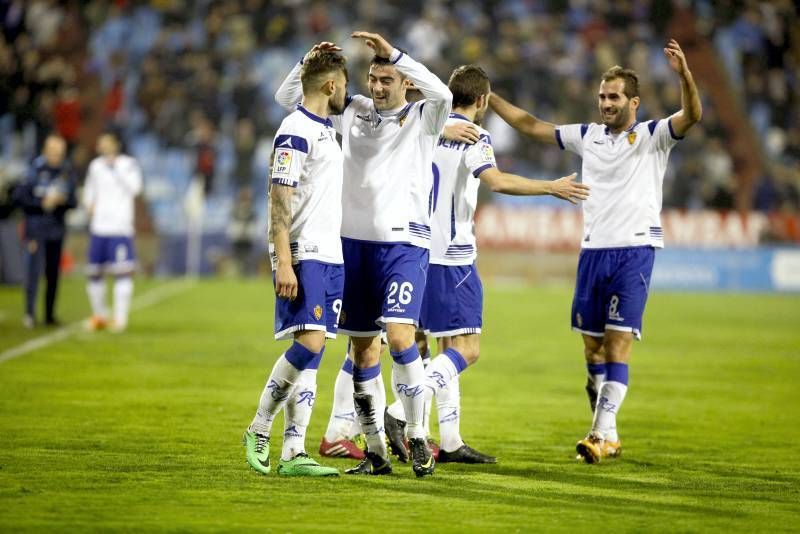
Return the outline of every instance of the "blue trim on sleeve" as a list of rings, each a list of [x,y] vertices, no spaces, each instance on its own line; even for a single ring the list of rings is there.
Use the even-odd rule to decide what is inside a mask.
[[[484,142],[487,144],[492,145],[492,143],[490,135],[486,134],[481,134],[479,138],[479,140]]]
[[[581,134],[581,138],[583,139],[587,132],[589,127],[588,124],[582,124],[580,130]]]
[[[673,128],[671,119],[668,119],[668,125],[670,134],[673,139],[677,140],[681,140],[685,137],[683,136],[677,136],[674,131]]]
[[[558,144],[561,150],[565,150],[565,144],[564,146],[561,136],[560,131],[557,127],[555,130],[555,137]]]
[[[420,105],[419,109],[420,113],[420,117],[422,117],[423,107],[424,109],[425,102],[422,102]]]
[[[402,52],[400,52],[400,53],[396,60],[392,61],[390,60],[392,64],[396,64],[405,54]]]
[[[477,178],[478,177],[479,177],[481,173],[490,168],[492,168],[496,166],[492,164],[486,164],[473,171],[473,176]]]
[[[287,134],[281,134],[276,137],[274,143],[274,148],[280,148],[278,147],[293,149],[308,154],[309,150],[307,139],[295,135]]]
[[[348,94],[347,94],[345,98],[345,102],[344,109],[346,109],[352,102],[354,100],[353,97]]]
[[[648,129],[651,135],[651,137],[654,133],[655,128],[656,128],[659,121],[660,120],[652,120],[648,122]]]
[[[292,187],[297,187],[298,181],[293,180],[288,178],[278,178],[274,177],[270,180],[272,184],[277,184]]]

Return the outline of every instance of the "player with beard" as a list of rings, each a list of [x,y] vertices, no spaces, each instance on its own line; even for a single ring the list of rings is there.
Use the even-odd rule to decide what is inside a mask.
[[[338,476],[338,469],[321,466],[306,454],[304,442],[316,394],[316,376],[327,338],[336,338],[344,284],[342,248],[339,232],[342,215],[343,156],[329,115],[342,113],[345,106],[347,75],[344,57],[329,49],[318,48],[308,55],[300,73],[302,96],[300,104],[282,123],[275,136],[270,193],[270,247],[276,296],[275,311],[275,339],[293,339],[292,345],[278,358],[263,390],[255,417],[245,433],[246,460],[253,469],[262,474],[270,473],[269,445],[273,420],[282,407],[286,408],[284,438],[278,474],[286,476]]]
[[[592,195],[583,205],[584,229],[571,317],[572,329],[582,334],[585,358],[589,375],[587,389],[594,414],[590,433],[576,445],[578,456],[588,463],[596,463],[607,457],[620,456],[621,444],[617,430],[616,417],[628,388],[628,367],[634,339],[641,339],[642,322],[656,248],[663,248],[663,235],[660,219],[663,180],[670,151],[702,115],[701,101],[682,49],[674,39],[663,49],[670,68],[678,75],[681,89],[681,109],[666,119],[638,121],[636,115],[640,102],[638,75],[631,70],[616,66],[603,73],[597,94],[601,123],[555,125],[536,118],[495,95],[490,100],[491,108],[517,130],[543,143],[555,144],[582,157],[582,182],[592,187]]]

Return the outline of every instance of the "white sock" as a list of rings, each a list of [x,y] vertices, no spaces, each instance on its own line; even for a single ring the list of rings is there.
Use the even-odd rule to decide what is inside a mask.
[[[122,277],[115,280],[113,289],[114,297],[114,323],[117,328],[126,328],[128,321],[128,317],[134,286],[132,277]]]
[[[440,446],[444,451],[452,452],[456,450],[464,444],[460,434],[460,385],[459,378],[456,376],[450,381],[446,387],[439,390],[436,396],[437,411],[439,422]]]
[[[434,358],[426,370],[426,378],[425,383],[428,389],[435,393],[440,389],[444,388],[451,380],[458,376],[460,371],[448,355],[443,353]]]
[[[317,369],[305,369],[300,374],[287,401],[285,408],[285,416],[284,437],[281,456],[281,460],[290,460],[300,453],[305,453],[305,438],[308,425],[310,421],[313,407],[316,398],[317,382]]]
[[[97,279],[89,279],[87,286],[87,292],[93,316],[97,317],[106,318],[108,317],[108,308],[106,302],[106,284],[103,278]]]
[[[390,351],[393,359],[393,380],[396,384],[396,392],[402,403],[404,409],[406,422],[406,433],[409,438],[426,438],[423,423],[425,397],[424,393],[425,369],[419,354],[416,344],[412,344],[409,348],[401,352]]]
[[[384,458],[388,456],[385,439],[385,432],[383,423],[384,411],[386,407],[386,399],[384,386],[380,370],[380,364],[373,367],[361,370],[355,367],[353,376],[354,382],[354,399],[356,412],[360,425],[366,436],[368,450]]]
[[[274,418],[284,405],[293,386],[301,372],[287,360],[284,354],[279,357],[274,366],[260,398],[259,406],[255,416],[249,428],[250,431],[261,433],[269,436]]]
[[[618,441],[618,436],[616,426],[616,415],[625,397],[628,388],[627,385],[614,381],[605,381],[601,386],[598,397],[598,402],[595,410],[592,431],[597,433],[604,439],[610,441]]]
[[[346,356],[345,363],[338,373],[335,383],[333,404],[327,428],[324,436],[325,440],[331,443],[339,440],[343,438],[351,438],[353,435],[353,427],[357,422],[353,400],[354,389],[352,371],[352,362]]]

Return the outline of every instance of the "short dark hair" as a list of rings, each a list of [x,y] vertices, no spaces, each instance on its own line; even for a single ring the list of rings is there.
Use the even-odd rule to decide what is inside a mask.
[[[304,60],[301,72],[301,82],[304,89],[305,89],[318,80],[322,76],[329,73],[337,71],[342,71],[347,80],[346,58],[339,53],[327,51],[315,51]]]
[[[638,76],[635,71],[616,65],[606,71],[601,78],[603,82],[608,82],[615,79],[621,79],[624,83],[624,93],[628,99],[639,96],[639,83]]]
[[[374,65],[379,66],[394,65],[390,58],[386,58],[376,55],[374,55],[370,62],[370,67]],[[407,50],[400,48],[395,48],[403,54],[408,54]]]
[[[456,68],[452,73],[448,82],[448,86],[453,95],[452,108],[467,106],[474,104],[481,95],[488,95],[490,92],[490,83],[489,78],[485,71],[480,67],[476,65],[463,65]]]

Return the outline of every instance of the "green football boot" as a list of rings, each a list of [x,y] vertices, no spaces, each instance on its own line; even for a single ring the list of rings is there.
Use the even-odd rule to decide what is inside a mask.
[[[251,468],[261,474],[269,474],[271,469],[269,455],[269,436],[248,430],[244,433],[243,440],[246,450],[246,459]]]
[[[330,467],[322,466],[305,453],[299,453],[290,460],[280,460],[277,471],[279,475],[286,476],[328,477],[340,476],[338,469]]]

